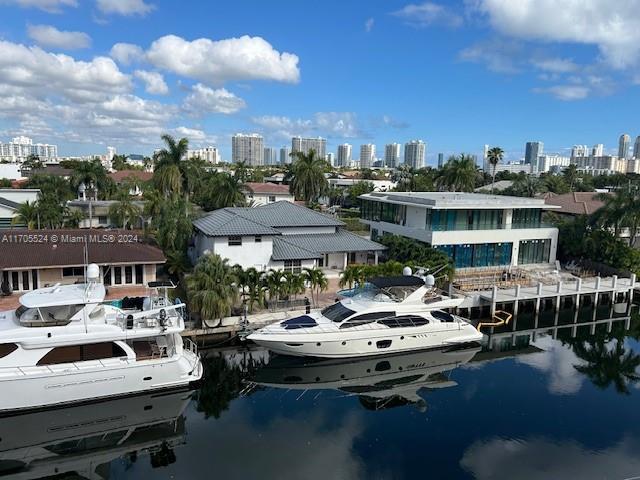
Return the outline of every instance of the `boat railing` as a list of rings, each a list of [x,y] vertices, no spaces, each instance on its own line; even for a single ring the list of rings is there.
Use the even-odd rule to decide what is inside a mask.
[[[57,374],[71,372],[81,372],[98,367],[107,368],[115,366],[119,366],[125,364],[133,364],[137,360],[126,357],[112,357],[114,358],[92,360],[80,362],[73,362],[50,365],[43,365],[16,367],[0,367],[0,378],[10,374],[26,376],[47,373]]]
[[[182,317],[179,312],[186,304],[182,304],[169,305],[159,308],[133,313],[128,313],[124,312],[117,315],[116,322],[123,330],[130,329],[137,329],[144,328],[155,329],[160,328],[164,329],[174,327],[182,327]]]

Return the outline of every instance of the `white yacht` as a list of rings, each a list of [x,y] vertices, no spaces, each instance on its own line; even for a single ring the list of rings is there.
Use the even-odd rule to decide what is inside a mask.
[[[441,347],[480,341],[483,336],[475,327],[462,318],[444,311],[459,306],[464,299],[445,296],[435,289],[433,276],[428,275],[424,278],[410,275],[410,271],[405,275],[394,277],[383,277],[372,279],[361,288],[344,293],[345,298],[322,310],[269,325],[251,334],[247,338],[277,353],[288,355],[333,358],[345,358],[394,353]]]
[[[87,267],[87,283],[43,288],[26,293],[20,299],[21,306],[16,311],[0,312],[0,415],[15,411],[114,397],[163,389],[183,387],[201,379],[203,369],[195,345],[189,340],[183,340],[180,334],[184,329],[184,322],[181,312],[185,304],[171,304],[166,294],[170,284],[155,281],[148,285],[153,292],[147,297],[128,300],[119,306],[105,303],[105,288],[99,281],[98,267],[92,264]]]

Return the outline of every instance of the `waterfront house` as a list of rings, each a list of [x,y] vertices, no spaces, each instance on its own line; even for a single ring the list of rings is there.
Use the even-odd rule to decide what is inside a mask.
[[[121,170],[109,174],[109,177],[119,186],[126,185],[130,187],[129,195],[138,197],[142,195],[143,191],[142,186],[146,183],[151,181],[153,176],[152,172],[137,170]]]
[[[274,203],[278,201],[282,201],[295,202],[295,197],[289,192],[289,187],[285,185],[267,182],[248,182],[244,184],[243,192],[248,202],[253,204],[253,206],[265,205],[270,203]]]
[[[335,218],[287,201],[280,201],[257,207],[227,208],[216,210],[193,222],[195,230],[194,243],[190,253],[193,262],[206,253],[214,253],[229,260],[229,264],[238,264],[245,268],[253,267],[259,270],[276,269],[297,272],[306,267],[316,267],[334,270],[342,270],[350,263],[377,263],[378,255],[385,247],[375,242],[352,233],[344,229],[344,223]]]
[[[361,221],[370,225],[372,241],[387,233],[423,241],[442,251],[452,258],[457,268],[512,266],[531,264],[550,264],[555,262],[558,238],[558,229],[542,222],[543,210],[557,208],[546,204],[542,199],[468,193],[436,192],[395,192],[381,193],[373,192],[359,197],[362,201]]]

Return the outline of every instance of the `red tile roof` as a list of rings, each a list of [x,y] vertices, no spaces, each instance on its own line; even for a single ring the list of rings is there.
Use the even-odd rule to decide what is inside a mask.
[[[87,246],[89,263],[95,263],[100,265],[137,263],[146,264],[163,264],[166,260],[163,253],[159,248],[146,242],[141,232],[112,229],[73,229],[39,230],[12,229],[0,231],[0,270],[5,269],[76,266],[84,266],[84,245],[83,241],[71,242],[71,238],[84,238]],[[137,236],[137,240],[131,236]]]
[[[109,174],[109,178],[110,177],[118,184],[124,181],[125,179],[130,178],[136,179],[144,182],[149,181],[153,178],[153,173],[144,171],[136,170],[121,170]]]
[[[547,193],[545,196],[545,203],[549,205],[554,205],[562,207],[554,211],[561,214],[580,215],[584,214],[588,215],[592,214],[603,206],[604,202],[595,198],[599,193],[591,192],[574,192],[570,193],[564,194]]]
[[[256,194],[289,194],[289,185],[280,185],[278,184],[265,182],[265,183],[252,182],[248,182],[244,185],[252,192]]]

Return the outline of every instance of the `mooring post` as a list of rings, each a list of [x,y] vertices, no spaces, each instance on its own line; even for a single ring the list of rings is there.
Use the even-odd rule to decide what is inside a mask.
[[[497,286],[494,285],[492,288],[492,292],[491,309],[491,318],[492,316],[492,319],[495,314],[496,310],[497,294],[497,290],[498,292]]]

